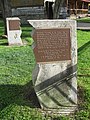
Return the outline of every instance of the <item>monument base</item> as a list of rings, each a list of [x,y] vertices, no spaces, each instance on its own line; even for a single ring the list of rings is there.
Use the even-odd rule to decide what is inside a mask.
[[[61,115],[59,114],[63,115],[67,115],[75,113],[76,109],[77,111],[77,106],[72,106],[74,107],[62,107],[58,109],[56,108],[57,109],[53,109],[43,108],[43,111],[49,114],[50,114],[59,115],[57,114]]]
[[[40,63],[36,65],[36,67],[33,73],[33,83],[35,90],[37,96],[42,109],[47,111],[50,112],[66,114],[73,113],[75,111],[77,104],[77,89],[76,72],[76,64],[75,66],[71,66],[70,63],[70,61],[66,62],[62,62],[43,64]]]
[[[25,44],[21,43],[10,43],[9,46],[23,46]]]

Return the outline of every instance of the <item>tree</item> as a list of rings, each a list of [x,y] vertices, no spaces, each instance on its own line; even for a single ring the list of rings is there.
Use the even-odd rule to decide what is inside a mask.
[[[6,19],[7,17],[11,17],[12,16],[11,3],[10,5],[11,1],[9,0],[0,0],[0,2],[2,10],[2,14],[4,22],[5,29],[4,33],[6,36],[7,32],[6,23]]]
[[[65,0],[55,0],[55,3],[53,13],[53,18],[55,19],[59,18],[59,14],[61,10],[61,9],[65,3],[67,1]]]
[[[67,0],[45,0],[45,7],[46,15],[48,19],[54,19],[52,18],[57,19],[59,18],[59,14],[66,1]]]
[[[53,7],[52,7],[54,2],[52,2],[48,0],[49,1],[45,1],[45,11],[46,15],[45,13],[46,17],[46,18],[51,19],[53,19]]]

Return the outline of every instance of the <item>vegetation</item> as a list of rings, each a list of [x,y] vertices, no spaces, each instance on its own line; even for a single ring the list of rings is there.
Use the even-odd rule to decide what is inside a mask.
[[[32,81],[32,71],[34,68],[35,64],[35,60],[33,52],[30,45],[32,44],[33,40],[29,37],[30,35],[29,31],[31,31],[31,28],[27,26],[27,27],[24,26],[22,27],[23,33],[22,37],[23,41],[27,40],[27,44],[28,45],[19,47],[13,46],[15,47],[9,47],[7,44],[7,39],[2,39],[1,35],[3,34],[3,24],[1,20],[0,22],[0,120],[90,120],[90,31],[78,31],[78,110],[74,115],[63,117],[65,116],[59,116],[57,117],[53,115],[54,116],[46,115],[48,114],[44,115],[41,112],[40,106],[37,99],[36,95],[33,88]]]
[[[87,17],[83,18],[77,19],[78,22],[90,23],[90,17]]]
[[[90,54],[89,56],[90,52],[90,31],[78,31],[78,100],[79,98],[78,102],[79,110],[76,114],[75,117],[76,120],[89,120],[90,118],[90,64],[89,59],[90,61]]]

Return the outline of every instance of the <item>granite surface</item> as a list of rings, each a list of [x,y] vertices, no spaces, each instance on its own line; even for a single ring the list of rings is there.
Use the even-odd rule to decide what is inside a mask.
[[[68,20],[64,19],[66,20],[31,20],[27,21],[33,26],[35,33],[35,29],[59,29],[66,28],[70,29],[71,49],[70,47],[71,60],[62,60],[55,62],[57,61],[43,62],[37,62],[36,66],[33,72],[33,83],[35,90],[36,93],[41,106],[43,110],[51,111],[55,113],[69,113],[74,112],[77,107],[77,42],[76,25],[76,21],[72,20]],[[35,50],[35,47],[34,48]]]

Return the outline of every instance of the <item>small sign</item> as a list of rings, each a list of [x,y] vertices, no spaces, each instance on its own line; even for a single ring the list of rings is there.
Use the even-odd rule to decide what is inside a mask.
[[[9,20],[9,30],[20,30],[20,21],[18,20]]]

